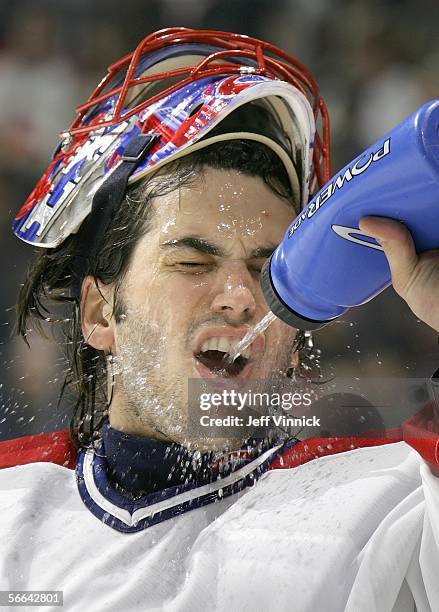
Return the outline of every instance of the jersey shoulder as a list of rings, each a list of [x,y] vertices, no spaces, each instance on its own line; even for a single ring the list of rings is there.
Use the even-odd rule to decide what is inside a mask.
[[[312,437],[290,446],[270,464],[269,470],[284,469],[289,469],[297,467],[318,458],[351,451],[357,449],[368,447],[373,447],[386,445],[402,441],[402,434],[400,429],[392,429],[385,432],[376,433],[369,436],[355,436],[333,437],[322,438]]]
[[[44,462],[54,463],[71,469],[75,469],[76,461],[77,449],[72,441],[68,430],[62,430],[53,432],[26,436],[0,442],[0,469],[23,465],[31,463]]]

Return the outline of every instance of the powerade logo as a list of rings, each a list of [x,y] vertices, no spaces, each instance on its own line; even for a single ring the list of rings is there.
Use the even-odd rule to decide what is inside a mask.
[[[341,237],[351,242],[377,250],[384,251],[384,249],[374,241],[375,242],[370,242],[374,238],[369,237],[365,240],[358,236],[364,236],[358,228],[354,228],[333,224],[331,227],[334,232]]]
[[[344,185],[350,182],[353,178],[362,174],[374,163],[378,162],[390,153],[390,144],[391,138],[389,137],[376,152],[371,152],[367,160],[364,162],[364,156],[362,156],[350,166],[349,166],[322,190],[318,194],[315,198],[311,200],[307,207],[295,221],[289,230],[288,235],[289,239],[300,226],[302,222],[313,217],[316,212],[320,209],[323,204],[330,200],[337,190],[342,189]]]

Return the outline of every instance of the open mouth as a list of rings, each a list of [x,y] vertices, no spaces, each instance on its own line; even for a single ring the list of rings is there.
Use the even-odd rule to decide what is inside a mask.
[[[205,341],[194,355],[197,360],[214,374],[226,377],[239,375],[244,369],[249,362],[250,356],[250,350],[246,349],[243,354],[236,358],[233,363],[226,366],[224,363],[224,358],[237,338],[231,337],[212,337]]]

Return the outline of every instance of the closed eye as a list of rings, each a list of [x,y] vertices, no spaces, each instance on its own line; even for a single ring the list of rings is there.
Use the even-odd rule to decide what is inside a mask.
[[[209,264],[202,262],[177,262],[177,265],[180,265],[190,267],[205,266],[209,265]]]
[[[213,264],[205,262],[197,262],[182,261],[174,263],[174,267],[182,272],[187,272],[197,274],[201,274],[212,270]]]

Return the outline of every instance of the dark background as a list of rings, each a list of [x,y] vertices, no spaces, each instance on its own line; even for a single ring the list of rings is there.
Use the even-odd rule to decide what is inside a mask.
[[[135,47],[142,37],[159,28],[175,26],[223,29],[260,37],[277,45],[301,59],[315,73],[329,107],[332,122],[333,172],[342,166],[424,102],[438,95],[439,45],[438,41],[439,5],[438,1],[390,0],[384,3],[373,0],[138,0],[34,0],[30,2],[0,0],[0,439],[67,426],[69,406],[64,403],[57,408],[57,397],[66,364],[56,344],[41,340],[31,333],[31,351],[14,334],[14,307],[17,289],[24,278],[33,249],[12,236],[10,229],[13,217],[47,165],[59,132],[71,123],[74,107],[85,99],[103,74],[107,65]],[[340,377],[429,376],[438,365],[437,334],[413,316],[391,287],[368,305],[354,309],[335,324],[315,334],[316,344],[321,347],[323,369]]]

